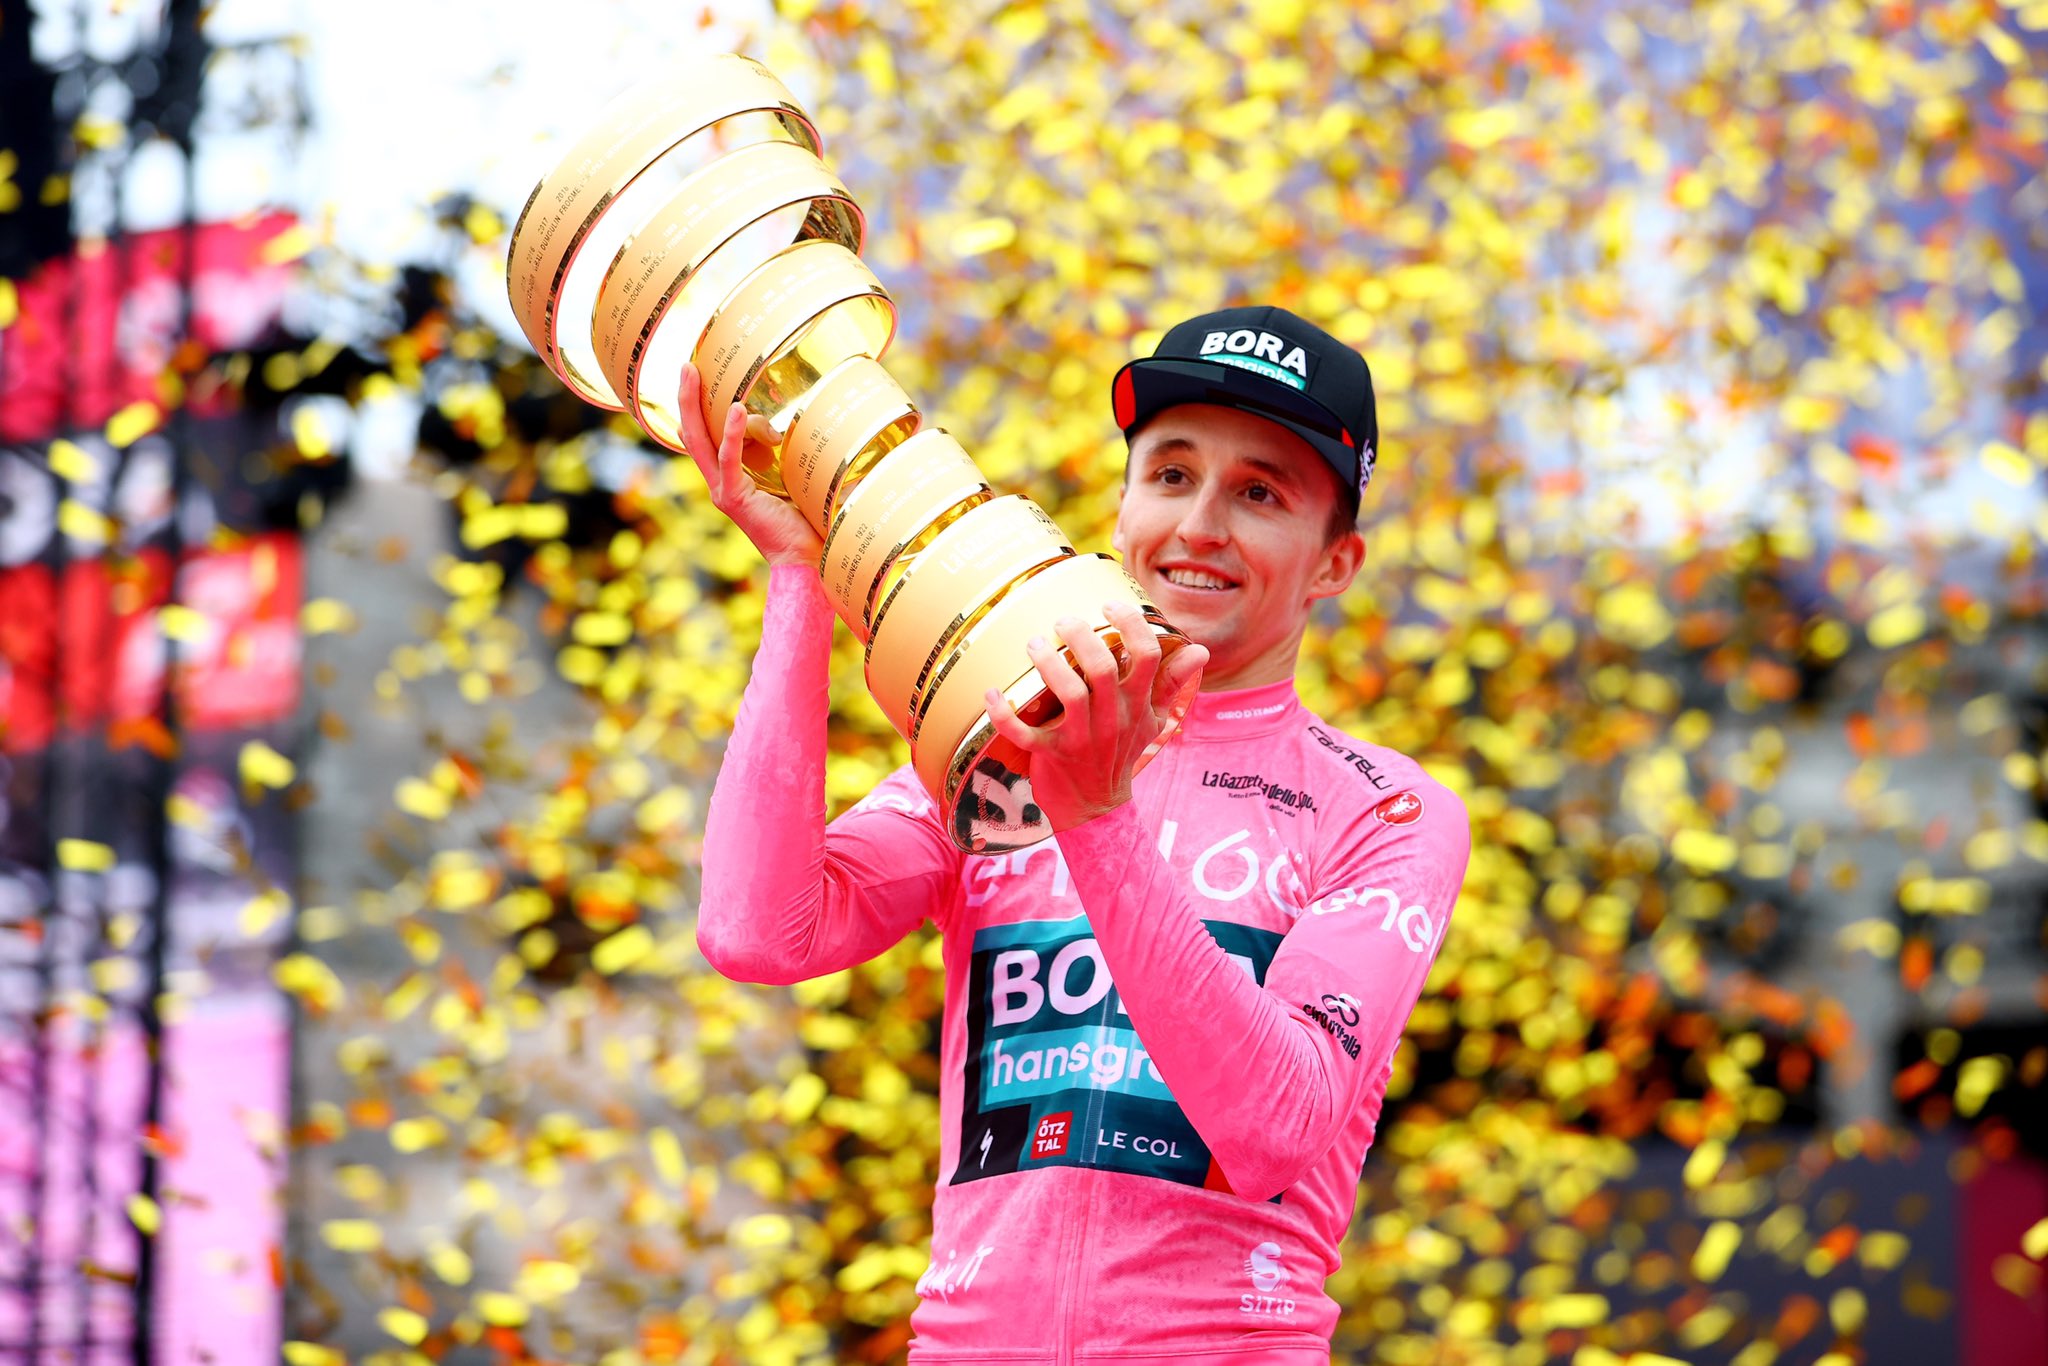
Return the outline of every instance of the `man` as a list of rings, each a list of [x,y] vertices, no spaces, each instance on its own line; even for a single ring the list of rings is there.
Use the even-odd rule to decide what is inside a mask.
[[[818,539],[791,506],[756,490],[741,469],[747,419],[736,407],[716,448],[701,423],[687,437],[719,504],[772,561],[762,641],[707,817],[699,943],[708,963],[737,980],[790,983],[866,961],[930,917],[942,931],[947,985],[932,1267],[921,1281],[911,1360],[1327,1363],[1338,1307],[1322,1290],[1348,1222],[1398,1039],[1440,945],[1470,852],[1463,804],[1405,756],[1335,731],[1302,707],[1292,681],[1311,604],[1347,588],[1364,554],[1354,521],[1378,434],[1363,357],[1280,308],[1231,308],[1182,323],[1114,378],[1112,403],[1131,450],[1114,544],[1147,594],[1195,642],[1167,662],[1133,613],[1112,618],[1133,646],[1127,672],[1077,619],[1057,624],[1074,662],[1041,638],[1029,655],[1065,711],[1047,727],[1027,727],[992,693],[996,727],[1031,752],[1031,788],[1055,839],[999,857],[961,855],[907,768],[828,828],[823,823],[830,610],[817,578]],[[1136,759],[1161,730],[1166,700],[1199,673],[1201,688],[1181,732],[1134,778]],[[696,375],[684,375],[682,411],[699,412]]]

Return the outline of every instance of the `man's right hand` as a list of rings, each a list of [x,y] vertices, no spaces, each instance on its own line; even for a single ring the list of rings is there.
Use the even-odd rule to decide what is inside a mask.
[[[681,432],[686,449],[707,482],[713,504],[738,525],[771,564],[802,564],[816,569],[822,557],[822,541],[793,503],[758,487],[744,465],[762,466],[775,459],[776,436],[766,417],[749,414],[743,405],[735,402],[728,410],[721,435],[715,441],[705,421],[701,376],[695,364],[684,363],[680,388]]]

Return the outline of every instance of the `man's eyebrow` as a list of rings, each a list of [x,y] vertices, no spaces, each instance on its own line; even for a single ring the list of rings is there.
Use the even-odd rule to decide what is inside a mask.
[[[1291,485],[1298,485],[1301,481],[1301,474],[1298,468],[1289,464],[1283,464],[1256,457],[1247,457],[1244,463],[1272,476],[1279,482]]]

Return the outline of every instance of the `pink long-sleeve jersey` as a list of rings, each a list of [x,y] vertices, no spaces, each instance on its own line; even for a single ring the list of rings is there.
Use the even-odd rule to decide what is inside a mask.
[[[929,917],[944,935],[942,1128],[931,1267],[920,1281],[912,1361],[1327,1363],[1338,1307],[1322,1286],[1335,1267],[1399,1037],[1441,943],[1470,853],[1463,803],[1406,757],[1335,731],[1302,707],[1290,683],[1199,695],[1182,733],[1137,777],[1129,804],[1028,849],[990,858],[961,855],[915,776],[901,769],[827,829],[822,809],[830,609],[808,570],[773,570],[762,644],[707,817],[699,946],[711,965],[739,980],[784,983],[828,973],[875,956]],[[981,794],[1022,812],[1029,790]]]

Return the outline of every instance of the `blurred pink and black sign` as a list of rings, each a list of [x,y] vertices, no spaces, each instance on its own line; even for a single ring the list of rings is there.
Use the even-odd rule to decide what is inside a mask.
[[[130,234],[114,243],[81,244],[73,253],[51,260],[17,285],[19,317],[0,337],[0,441],[24,442],[93,429],[130,403],[164,401],[163,376],[195,355],[213,355],[258,347],[275,336],[291,275],[296,219],[274,212],[245,222],[201,224],[189,233],[193,253],[188,334],[184,283],[188,234],[181,228]],[[229,392],[194,391],[183,398],[187,412],[201,416],[233,410]]]
[[[293,221],[275,216],[195,229],[188,315],[184,232],[146,233],[51,260],[19,286],[20,316],[0,336],[0,1083],[21,1100],[0,1125],[0,1224],[25,1235],[0,1239],[0,1359],[131,1362],[144,1313],[160,1359],[271,1364],[280,1354],[290,1014],[269,973],[292,919],[275,895],[293,888],[292,819],[284,794],[241,782],[239,756],[252,740],[290,754],[301,687],[302,546],[265,478],[280,439],[277,407],[257,408],[241,386],[189,384],[177,419],[118,446],[101,429],[130,404],[164,402],[168,371],[191,377],[221,352],[276,345],[290,266],[277,245]],[[147,1305],[137,1303],[137,1208],[146,1159],[157,1162],[154,1286]],[[160,988],[178,999],[153,1056],[142,1013],[160,963]],[[157,1124],[146,1122],[151,1086],[163,1097]]]

